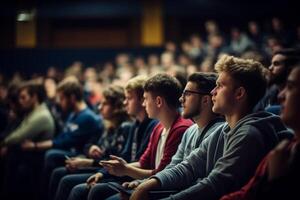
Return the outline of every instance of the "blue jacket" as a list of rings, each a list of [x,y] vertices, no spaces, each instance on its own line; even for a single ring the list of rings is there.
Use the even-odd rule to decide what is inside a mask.
[[[76,153],[82,153],[84,146],[90,138],[96,135],[102,134],[103,130],[103,122],[99,115],[96,114],[88,108],[87,108],[77,113],[73,113],[70,114],[67,121],[63,128],[63,132],[56,136],[53,140],[53,148],[70,150],[72,149],[76,151]]]
[[[125,146],[120,156],[124,159],[129,162],[133,162],[139,160],[140,157],[144,152],[148,144],[149,140],[151,134],[153,129],[158,122],[157,120],[146,118],[143,122],[139,123],[137,120],[131,127],[127,138]],[[136,155],[134,160],[131,160],[132,144],[133,144],[134,136],[136,130],[137,128],[137,144]]]

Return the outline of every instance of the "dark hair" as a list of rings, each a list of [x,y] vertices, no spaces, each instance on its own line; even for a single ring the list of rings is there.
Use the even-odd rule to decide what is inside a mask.
[[[27,91],[30,96],[32,96],[36,95],[37,97],[38,102],[41,103],[46,100],[46,93],[43,83],[36,80],[31,80],[22,83],[19,88],[19,92],[20,92],[25,89]]]
[[[163,97],[169,106],[174,108],[178,108],[180,104],[179,99],[181,95],[181,91],[182,91],[181,85],[178,80],[170,75],[162,73],[160,74],[155,75],[147,80],[144,87],[144,91],[146,92],[150,92],[154,95]]]
[[[178,80],[181,85],[181,86],[182,91],[185,87],[187,83],[186,74],[184,72],[177,70],[176,69],[174,77]]]
[[[61,92],[67,97],[71,97],[73,94],[78,102],[79,101],[83,100],[83,89],[81,84],[78,80],[77,78],[73,77],[67,77],[61,82],[59,84],[56,91]]]
[[[192,74],[188,77],[188,81],[191,82],[195,83],[197,85],[197,89],[202,91],[200,92],[202,92],[210,94],[210,93],[216,86],[217,74],[215,73],[211,73],[197,72]]]
[[[18,100],[18,96],[20,85],[20,83],[15,83],[13,82],[8,85],[7,93],[7,97],[6,97],[8,102],[10,102],[14,104],[18,104],[19,103]]]
[[[281,49],[274,52],[273,56],[279,54],[289,57],[290,56],[294,57],[295,55],[295,57],[300,56],[300,48],[284,48],[286,49]]]

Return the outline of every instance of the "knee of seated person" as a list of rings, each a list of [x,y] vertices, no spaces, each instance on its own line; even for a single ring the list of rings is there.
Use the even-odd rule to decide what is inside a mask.
[[[63,163],[65,159],[65,157],[64,159],[65,153],[60,150],[55,149],[51,149],[47,151],[45,155],[45,164],[46,168],[48,166],[57,167],[57,163]]]
[[[67,171],[65,167],[58,167],[54,169],[51,175],[51,176],[56,177],[64,175],[68,172]]]
[[[104,183],[100,184],[97,184],[91,188],[88,196],[88,200],[96,200],[100,198],[101,197],[106,198],[114,194],[115,192],[116,191],[112,191],[108,185]]]
[[[104,189],[103,184],[97,184],[91,188],[89,193],[89,197],[93,197],[99,195],[97,194],[101,194],[103,189]]]
[[[67,175],[67,176],[62,177],[61,182],[60,180],[60,185],[64,185],[62,186],[67,185],[68,185],[73,182],[73,178],[72,177]]]
[[[55,158],[57,154],[55,150],[51,149],[47,151],[46,150],[45,157],[45,163],[50,162],[52,162],[50,161],[54,159],[54,156]]]
[[[68,199],[75,199],[75,197],[82,196],[83,194],[84,193],[88,191],[88,189],[87,184],[83,183],[85,184],[80,184],[75,186],[71,191]]]

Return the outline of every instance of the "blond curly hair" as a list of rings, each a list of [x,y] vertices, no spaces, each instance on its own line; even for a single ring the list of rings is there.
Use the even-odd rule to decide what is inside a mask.
[[[215,70],[219,73],[225,72],[231,76],[234,80],[236,87],[244,87],[248,96],[248,102],[250,107],[253,108],[264,95],[266,91],[267,84],[266,73],[266,69],[260,62],[249,59],[245,59],[239,58],[232,56],[227,55],[223,55],[217,62],[215,65]]]

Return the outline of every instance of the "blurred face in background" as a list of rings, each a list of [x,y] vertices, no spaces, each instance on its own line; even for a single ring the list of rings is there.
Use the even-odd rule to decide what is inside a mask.
[[[280,92],[279,97],[282,106],[281,115],[282,120],[290,127],[295,130],[299,131],[300,129],[300,125],[299,121],[300,117],[300,103],[299,105],[300,99],[300,67],[298,66],[293,69],[289,75],[287,81],[285,88]]]
[[[56,94],[56,90],[57,86],[56,81],[55,83],[54,79],[48,78],[46,79],[45,80],[44,85],[47,95],[48,98],[51,99],[55,98]]]
[[[112,119],[113,115],[113,107],[109,101],[104,97],[103,98],[101,102],[101,103],[98,108],[100,112],[104,119],[108,120]]]
[[[37,99],[36,95],[32,96],[29,94],[27,89],[25,88],[23,89],[19,92],[19,103],[22,110],[22,111],[27,112],[29,112],[33,110],[34,106],[37,101]]]
[[[144,100],[139,98],[134,90],[125,90],[125,97],[124,104],[126,111],[129,115],[134,117],[143,109],[145,109],[142,106],[143,101]]]
[[[65,96],[63,92],[58,92],[57,94],[57,98],[56,100],[59,105],[61,108],[63,112],[68,112],[72,110],[73,108],[73,104],[70,97],[67,97],[66,94]]]
[[[270,72],[270,78],[269,76],[270,84],[274,84],[282,82],[285,78],[286,74],[284,73],[285,69],[284,61],[286,60],[286,56],[279,54],[277,54],[273,56],[271,64],[269,68]]]

